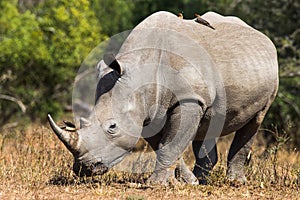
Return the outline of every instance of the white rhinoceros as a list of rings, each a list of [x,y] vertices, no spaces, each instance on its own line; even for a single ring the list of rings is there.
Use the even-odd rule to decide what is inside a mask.
[[[278,87],[278,69],[276,49],[271,41],[263,34],[252,28],[236,17],[224,17],[213,12],[206,13],[201,17],[210,23],[216,30],[211,29],[192,20],[183,20],[168,12],[157,12],[148,17],[134,28],[123,44],[117,55],[107,54],[99,64],[101,73],[96,93],[96,102],[89,119],[82,120],[81,129],[76,132],[68,132],[59,128],[49,115],[50,125],[59,138],[73,154],[75,159],[74,168],[75,173],[81,175],[103,174],[110,168],[120,162],[132,149],[140,137],[144,137],[156,152],[157,159],[155,169],[148,181],[152,182],[165,183],[174,175],[174,165],[191,141],[196,161],[193,174],[203,183],[208,172],[217,162],[216,138],[236,132],[228,154],[228,167],[227,174],[230,179],[245,181],[244,168],[244,163],[249,152],[254,137],[276,95]]]

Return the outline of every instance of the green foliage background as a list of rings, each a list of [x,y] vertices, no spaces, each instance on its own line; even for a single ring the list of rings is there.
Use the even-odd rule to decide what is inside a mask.
[[[202,14],[208,10],[212,10],[224,15],[236,15],[271,38],[277,47],[280,69],[280,87],[278,95],[264,123],[264,127],[271,129],[277,128],[280,133],[288,133],[296,147],[300,145],[300,17],[300,2],[296,0],[270,0],[266,1],[254,0],[181,0],[176,1],[160,0],[0,0],[0,127],[17,120],[22,125],[32,121],[44,121],[46,114],[50,112],[58,116],[62,114],[65,106],[71,104],[72,84],[79,66],[91,50],[108,37],[118,33],[132,28],[150,14],[159,10],[165,10],[175,13],[183,11],[185,18],[194,18],[194,13]],[[26,113],[22,112],[20,108],[20,101],[26,106]],[[9,96],[14,99],[6,99],[3,95]]]

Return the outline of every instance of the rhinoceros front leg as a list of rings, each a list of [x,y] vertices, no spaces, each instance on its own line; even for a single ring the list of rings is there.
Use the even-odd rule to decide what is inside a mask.
[[[176,170],[178,170],[179,174],[179,178],[183,180],[185,183],[194,185],[197,184],[198,184],[198,180],[191,170],[189,169],[184,160],[183,157],[181,157],[178,162],[175,170]],[[175,171],[174,170],[174,175],[175,173]]]
[[[171,182],[176,182],[174,171],[176,165],[176,161],[181,157],[183,152],[195,136],[202,114],[202,109],[198,103],[194,102],[181,102],[180,105],[173,109],[162,132],[162,138],[159,143],[158,148],[156,152],[156,164],[155,169],[153,173],[148,180],[148,184],[149,183],[167,184]]]
[[[176,173],[175,174],[176,169],[179,173],[178,172],[178,177],[185,182],[185,183],[195,185],[193,184],[198,184],[198,180],[193,173],[188,167],[185,162],[182,156],[181,156],[179,160],[176,163],[176,168],[172,167],[169,168],[167,176],[170,177],[174,178]],[[162,138],[162,132],[159,133],[151,137],[146,137],[144,138],[149,144],[154,151],[157,151],[158,149],[159,144]]]

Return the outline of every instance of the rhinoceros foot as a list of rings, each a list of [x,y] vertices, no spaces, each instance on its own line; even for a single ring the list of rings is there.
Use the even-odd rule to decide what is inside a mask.
[[[186,165],[182,159],[178,165],[177,164],[176,170],[178,173],[175,172],[176,178],[181,181],[188,184],[194,185],[198,185],[198,180],[196,176],[193,173]]]
[[[180,184],[178,180],[175,177],[175,170],[173,169],[162,169],[164,170],[154,171],[153,173],[148,179],[146,183],[150,185],[154,185],[156,184],[168,186],[169,185],[175,185]]]
[[[236,182],[244,184],[248,181],[247,180],[245,176],[241,176],[231,175],[227,175],[227,179],[232,182]]]
[[[179,172],[179,175],[178,179],[183,181],[185,183],[193,185],[198,185],[198,180],[193,173],[189,170],[184,170]]]
[[[234,170],[230,168],[229,168],[227,172],[227,179],[230,181],[234,182],[238,182],[244,184],[248,181],[247,180],[245,176],[244,171],[243,169]]]

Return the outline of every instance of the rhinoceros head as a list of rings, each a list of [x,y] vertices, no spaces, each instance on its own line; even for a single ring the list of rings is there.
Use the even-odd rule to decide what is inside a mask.
[[[122,160],[131,150],[137,142],[141,134],[144,120],[142,103],[141,94],[137,91],[133,91],[129,84],[126,84],[126,78],[122,79],[124,73],[118,61],[111,55],[105,55],[102,64],[107,68],[98,83],[96,95],[96,103],[88,119],[82,118],[80,121],[80,129],[75,132],[70,132],[62,129],[54,123],[50,115],[48,115],[49,122],[53,130],[59,138],[72,153],[74,157],[74,162],[73,169],[76,174],[80,176],[90,176],[94,174],[103,174],[110,168]]]

